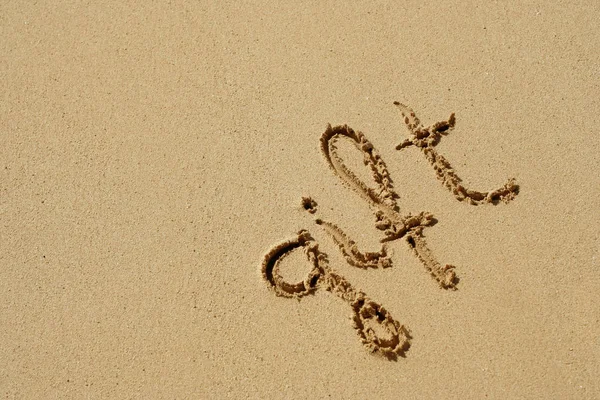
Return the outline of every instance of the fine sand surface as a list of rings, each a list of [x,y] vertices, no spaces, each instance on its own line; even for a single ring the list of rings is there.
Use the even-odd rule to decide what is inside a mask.
[[[476,399],[600,399],[600,78],[600,8],[596,1],[520,2],[437,1],[341,2],[216,2],[183,0],[167,2],[0,2],[0,399],[193,399],[197,398]]]

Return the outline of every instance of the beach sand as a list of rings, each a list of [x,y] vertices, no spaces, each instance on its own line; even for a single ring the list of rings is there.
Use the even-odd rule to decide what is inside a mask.
[[[7,399],[292,398],[600,399],[600,237],[600,165],[598,131],[600,124],[600,9],[595,2],[379,2],[349,4],[345,2],[197,2],[189,0],[128,5],[118,1],[5,3],[0,6],[0,136],[0,396]],[[437,223],[414,226],[386,244],[388,265],[353,266],[333,239],[342,230],[361,252],[377,252],[387,234],[375,226],[377,212],[401,226],[400,216],[430,213]],[[465,189],[493,191],[513,178],[518,190],[510,200],[473,205],[448,190],[426,157],[433,148],[450,163]],[[444,126],[439,143],[395,149],[404,140],[433,133],[424,129],[455,113],[454,127]],[[377,184],[363,158],[369,154],[384,162],[393,190]],[[373,345],[376,339],[394,336],[375,321],[383,317],[406,343],[402,350]],[[371,145],[340,135],[321,143],[328,124],[361,132]],[[395,101],[413,110],[423,125],[410,131]],[[414,250],[421,239],[434,259],[422,263]],[[381,204],[382,194],[394,192],[397,211]],[[426,269],[454,265],[437,280]],[[297,242],[300,229],[311,233],[310,245]],[[316,213],[305,211],[302,197],[314,199]],[[450,286],[438,282],[449,270],[457,275]],[[371,189],[370,197],[339,165]],[[286,240],[295,246],[271,251]],[[283,283],[301,282],[286,292]]]

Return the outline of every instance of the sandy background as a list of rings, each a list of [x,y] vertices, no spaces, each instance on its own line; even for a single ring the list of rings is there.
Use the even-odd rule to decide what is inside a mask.
[[[344,2],[213,2],[180,1],[127,4],[120,2],[0,2],[0,396],[7,399],[64,398],[512,398],[600,398],[600,392],[599,163],[600,89],[600,9],[595,1],[551,2],[404,1],[351,4]],[[379,237],[367,205],[331,173],[317,147],[327,123],[346,124],[365,133],[385,159],[406,212],[431,211],[440,222],[425,233],[440,262],[456,264],[461,281],[456,292],[441,290],[403,243],[393,243],[393,269],[365,271],[344,264],[335,245],[299,207],[301,196],[311,194],[320,204],[320,216],[342,226],[366,249],[376,249]],[[277,297],[262,282],[259,269],[264,252],[301,228],[309,228],[339,273],[378,301],[411,330],[414,339],[406,358],[393,363],[367,352],[351,327],[349,306],[325,291],[298,301]],[[414,149],[393,150],[408,133],[392,103],[395,99],[412,106],[426,126],[456,113],[457,127],[438,147],[471,188],[492,190],[513,176],[522,190],[512,203],[473,207],[457,201],[441,186],[423,155]],[[306,266],[299,262],[288,269],[301,277]]]

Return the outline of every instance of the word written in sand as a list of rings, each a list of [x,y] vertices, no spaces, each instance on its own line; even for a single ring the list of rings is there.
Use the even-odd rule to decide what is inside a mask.
[[[318,218],[314,222],[331,236],[349,265],[363,269],[386,268],[393,266],[387,251],[386,242],[404,238],[413,253],[442,289],[455,289],[458,282],[454,265],[440,264],[427,245],[423,232],[424,228],[434,225],[436,220],[430,213],[402,214],[397,203],[398,195],[394,189],[391,177],[384,161],[364,134],[345,125],[333,127],[329,125],[320,140],[320,148],[327,164],[346,186],[358,194],[367,202],[374,214],[376,228],[383,232],[381,249],[376,252],[361,252],[354,241],[337,225]],[[276,295],[298,299],[319,289],[330,291],[349,303],[353,311],[353,322],[362,343],[370,350],[391,359],[403,356],[410,346],[411,335],[406,327],[395,320],[383,306],[368,297],[330,267],[325,253],[321,252],[318,245],[307,230],[302,230],[292,238],[275,246],[267,252],[261,266],[262,276]],[[456,199],[475,205],[487,203],[510,202],[518,192],[518,187],[511,178],[502,188],[486,192],[471,190],[465,187],[447,160],[433,149],[455,124],[454,114],[446,121],[439,122],[429,127],[424,127],[411,109],[395,101],[412,136],[397,146],[398,151],[413,145],[421,150],[433,167],[438,178]],[[376,189],[370,187],[361,180],[347,167],[338,153],[339,140],[348,140],[363,154],[363,162],[370,170]],[[280,264],[294,251],[303,251],[312,268],[303,281],[292,283],[286,282],[280,274]],[[302,197],[301,208],[312,214],[317,213],[317,203],[310,197]]]

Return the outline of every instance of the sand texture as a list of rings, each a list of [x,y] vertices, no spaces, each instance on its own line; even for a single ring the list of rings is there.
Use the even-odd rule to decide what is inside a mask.
[[[354,2],[180,1],[148,2],[0,2],[0,399],[600,399],[600,7],[596,1],[521,2],[423,1]]]

